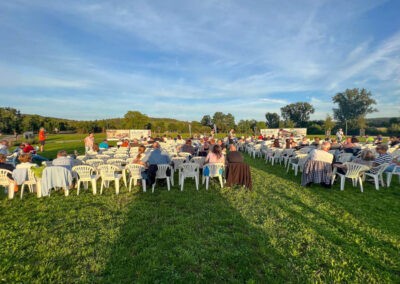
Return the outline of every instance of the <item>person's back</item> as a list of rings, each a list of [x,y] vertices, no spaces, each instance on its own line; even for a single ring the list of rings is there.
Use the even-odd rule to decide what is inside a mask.
[[[158,142],[155,142],[153,145],[154,150],[147,156],[143,159],[143,162],[145,162],[149,165],[169,164],[170,163],[170,159],[168,155],[162,153]]]
[[[326,151],[322,150],[315,149],[310,152],[310,160],[319,161],[329,163],[331,164],[333,161],[334,156],[330,153]]]
[[[52,165],[55,166],[61,166],[66,168],[70,170],[71,170],[73,166],[73,162],[72,158],[65,156],[61,156],[59,157],[58,157],[52,161]]]
[[[231,151],[227,154],[226,159],[228,163],[240,163],[244,162],[244,160],[243,156],[240,152],[236,151]]]

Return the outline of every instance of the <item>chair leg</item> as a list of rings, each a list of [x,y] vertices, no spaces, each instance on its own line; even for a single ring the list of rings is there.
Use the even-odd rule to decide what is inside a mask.
[[[143,192],[146,192],[146,180],[144,179],[142,179],[142,182]]]
[[[218,176],[220,183],[222,189],[223,187],[223,181],[222,176]]]
[[[24,198],[23,197],[23,193],[25,185],[26,184],[22,184],[21,189],[20,199]]]
[[[361,192],[363,192],[363,184],[362,177],[359,177],[359,180]]]
[[[120,179],[115,179],[115,183],[116,193],[118,196],[120,187],[119,180]]]
[[[181,191],[183,191],[184,183],[184,177],[181,177]]]
[[[387,175],[387,187],[389,187],[391,183],[392,175],[392,173],[388,172]]]
[[[168,191],[170,191],[170,178],[168,177],[166,178]]]
[[[376,174],[374,177],[374,182],[376,190],[379,190],[379,182],[378,177]]]
[[[101,183],[100,194],[104,193],[103,192],[104,181],[102,179]]]
[[[85,181],[83,182],[85,190],[89,189],[88,188],[88,181]]]
[[[381,173],[379,177],[380,181],[382,187],[386,187],[385,186],[383,178],[383,172],[382,175]]]
[[[97,193],[97,188],[96,179],[93,179],[92,182],[92,187],[93,195],[96,195]]]
[[[195,181],[197,192],[199,189],[199,177],[197,176],[195,176]]]
[[[131,192],[132,182],[133,178],[131,177],[129,181],[129,186],[128,191]],[[135,185],[135,184],[134,183],[134,185]]]
[[[155,189],[156,182],[154,182],[154,184],[152,186],[152,193],[154,193],[154,189]]]
[[[79,195],[80,189],[80,185],[81,181],[79,179],[77,182],[77,195]]]
[[[341,176],[341,180],[340,189],[342,192],[344,190],[345,180],[345,176]]]
[[[206,190],[208,190],[209,184],[209,177],[206,177]]]

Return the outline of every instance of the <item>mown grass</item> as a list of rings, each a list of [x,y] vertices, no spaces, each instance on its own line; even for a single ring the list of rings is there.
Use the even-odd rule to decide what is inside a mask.
[[[254,189],[250,192],[239,188],[220,188],[215,182],[207,192],[203,186],[196,192],[193,181],[185,182],[185,190],[181,193],[176,186],[169,192],[159,186],[154,194],[141,192],[138,187],[130,193],[124,188],[119,196],[115,196],[112,189],[108,190],[101,196],[94,196],[86,190],[77,197],[74,190],[68,198],[57,192],[49,198],[38,199],[31,194],[9,201],[3,193],[0,198],[0,281],[7,283],[19,282],[40,283],[54,282],[67,283],[197,282],[317,282],[400,283],[400,187],[396,181],[392,187],[377,191],[368,183],[363,194],[347,183],[345,191],[339,191],[336,185],[332,190],[314,186],[307,188],[299,187],[300,179],[284,172],[280,166],[270,166],[261,161],[246,157],[247,162],[251,165]]]

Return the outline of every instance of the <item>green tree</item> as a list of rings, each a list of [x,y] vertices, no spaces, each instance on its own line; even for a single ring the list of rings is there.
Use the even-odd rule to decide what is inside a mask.
[[[125,128],[132,129],[146,129],[146,125],[148,128],[149,121],[149,117],[143,114],[138,111],[129,111],[124,115],[125,125],[124,123]]]
[[[315,111],[314,107],[310,104],[306,102],[296,102],[298,103],[293,103],[281,108],[281,114],[285,121],[289,120],[293,121],[296,126],[300,126],[301,127],[306,125],[310,117],[310,114],[314,113]]]
[[[203,118],[202,118],[200,123],[204,126],[212,127],[213,126],[212,119],[210,115],[204,115]]]
[[[372,93],[363,88],[364,89],[353,88],[355,89],[347,89],[343,92],[337,93],[332,99],[334,103],[338,105],[338,108],[333,109],[334,114],[334,118],[338,120],[342,123],[351,120],[357,120],[361,116],[365,116],[370,113],[376,112],[378,110],[372,106],[376,104],[376,101],[372,97]]]
[[[330,131],[334,128],[336,123],[334,122],[332,117],[328,114],[326,117],[326,118],[323,124],[323,129],[326,131]]]
[[[268,112],[265,114],[266,122],[267,123],[265,123],[268,128],[278,128],[279,126],[280,116],[276,113],[272,113]]]
[[[216,125],[217,127],[218,132],[227,132],[231,129],[235,127],[235,122],[234,117],[231,113],[225,114],[221,112],[217,112],[213,115],[212,122],[212,123]]]

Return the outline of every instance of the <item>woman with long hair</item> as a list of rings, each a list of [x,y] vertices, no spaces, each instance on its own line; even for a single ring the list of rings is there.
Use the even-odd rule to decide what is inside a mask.
[[[205,162],[206,163],[225,163],[225,158],[223,154],[222,153],[222,149],[220,145],[216,144],[215,144],[211,151],[210,151],[206,157]]]

